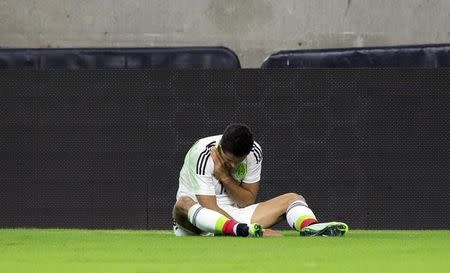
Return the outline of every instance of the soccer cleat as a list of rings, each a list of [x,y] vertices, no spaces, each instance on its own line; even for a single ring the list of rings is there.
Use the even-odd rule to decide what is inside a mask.
[[[260,224],[254,223],[253,224],[249,224],[248,227],[249,237],[263,237],[264,230],[262,226]]]
[[[300,232],[300,236],[342,236],[348,232],[348,225],[344,223],[340,222],[330,222],[326,223],[315,223],[303,228]]]

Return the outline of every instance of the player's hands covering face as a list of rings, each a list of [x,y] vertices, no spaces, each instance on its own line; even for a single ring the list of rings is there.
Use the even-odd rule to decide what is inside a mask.
[[[210,151],[211,151],[211,156],[214,162],[214,175],[219,181],[223,181],[230,177],[231,166],[228,166],[225,161],[220,152],[216,147],[212,147]]]

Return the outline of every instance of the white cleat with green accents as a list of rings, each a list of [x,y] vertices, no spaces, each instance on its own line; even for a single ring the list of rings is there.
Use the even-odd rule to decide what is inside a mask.
[[[349,230],[348,225],[342,222],[329,222],[327,223],[315,223],[303,228],[300,232],[300,236],[341,236],[345,235],[348,231]]]

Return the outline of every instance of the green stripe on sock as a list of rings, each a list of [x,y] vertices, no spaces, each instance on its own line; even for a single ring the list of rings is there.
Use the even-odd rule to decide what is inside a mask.
[[[222,234],[223,232],[223,227],[226,221],[229,220],[227,217],[223,216],[221,217],[216,221],[215,228],[215,234]]]
[[[304,220],[309,219],[315,219],[315,217],[310,215],[306,215],[299,217],[297,221],[295,222],[295,226],[296,230],[300,231],[301,229],[301,224]]]

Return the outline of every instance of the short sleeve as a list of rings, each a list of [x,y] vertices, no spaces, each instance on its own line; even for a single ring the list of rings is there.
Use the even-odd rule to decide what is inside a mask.
[[[209,150],[207,152],[199,153],[194,151],[190,156],[189,161],[189,180],[191,184],[191,189],[193,190],[193,194],[198,195],[215,195],[215,187],[213,183],[213,168],[214,168],[211,156]]]
[[[262,161],[263,159],[262,150],[258,143],[254,142],[254,144],[251,151],[247,157],[247,161],[248,167],[247,174],[242,182],[247,183],[252,183],[259,182],[261,178]]]

